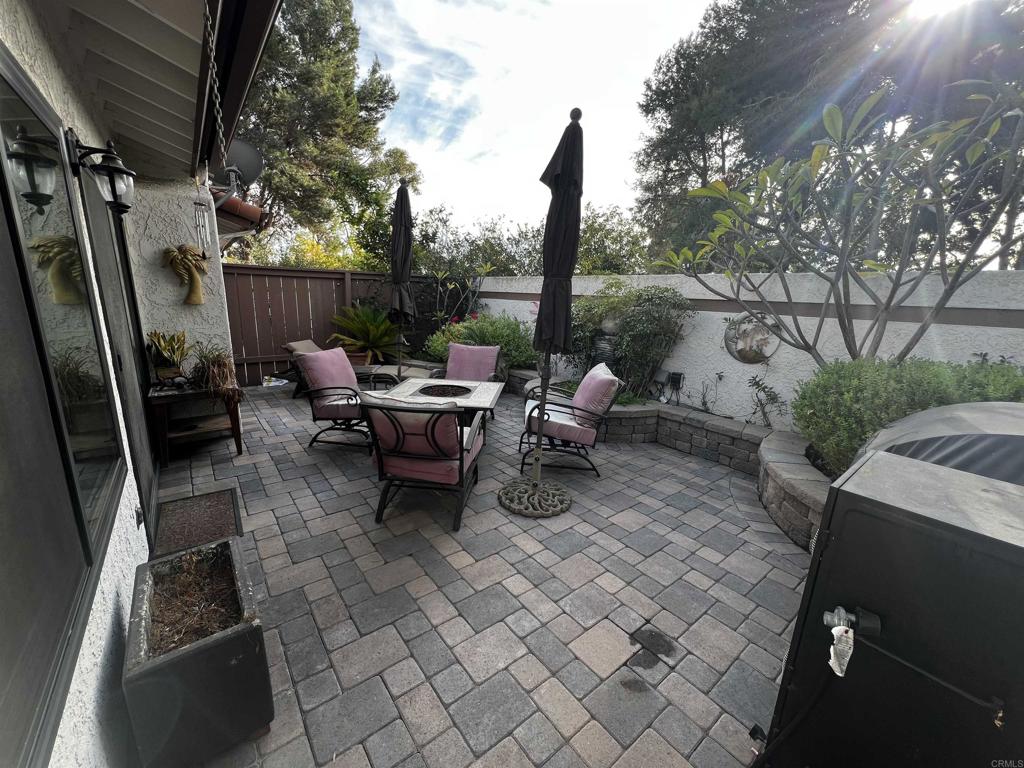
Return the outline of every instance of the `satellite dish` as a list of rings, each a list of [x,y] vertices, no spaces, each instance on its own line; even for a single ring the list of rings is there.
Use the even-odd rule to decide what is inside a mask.
[[[213,176],[214,182],[218,185],[231,188],[231,170],[235,169],[237,173],[237,182],[239,186],[247,186],[257,180],[264,168],[264,161],[260,152],[255,146],[244,140],[234,139],[228,150],[225,167],[218,170]]]

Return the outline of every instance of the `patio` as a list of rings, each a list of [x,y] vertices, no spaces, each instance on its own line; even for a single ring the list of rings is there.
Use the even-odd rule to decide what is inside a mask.
[[[161,498],[170,499],[237,485],[243,504],[244,541],[262,610],[277,712],[269,732],[217,759],[216,766],[429,766],[433,768],[480,766],[743,766],[751,761],[749,727],[768,727],[809,556],[782,534],[759,505],[752,477],[656,444],[600,444],[593,457],[603,476],[553,470],[575,493],[571,513],[540,521],[509,515],[496,504],[496,489],[518,473],[521,400],[503,395],[480,462],[480,481],[468,503],[461,532],[451,533],[451,496],[405,492],[389,510],[383,527],[372,522],[378,491],[375,470],[365,452],[306,446],[314,429],[305,400],[290,400],[290,389],[266,391],[254,387],[242,405],[246,454],[236,457],[229,440],[173,462],[161,478]]]

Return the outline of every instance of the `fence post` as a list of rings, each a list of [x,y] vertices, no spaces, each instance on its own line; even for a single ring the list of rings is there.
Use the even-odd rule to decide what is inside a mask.
[[[352,277],[350,271],[346,270],[344,273],[344,291],[343,289],[344,306],[348,307],[352,307]]]

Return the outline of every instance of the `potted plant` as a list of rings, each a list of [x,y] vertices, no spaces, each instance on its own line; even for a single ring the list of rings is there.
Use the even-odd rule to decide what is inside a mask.
[[[237,401],[242,399],[243,393],[237,382],[232,354],[224,348],[214,343],[198,342],[191,347],[191,354],[195,361],[187,377],[192,387],[208,391],[213,398]]]
[[[171,334],[158,331],[151,331],[147,335],[151,357],[157,378],[162,382],[183,378],[182,365],[193,347],[187,343],[185,331],[181,331]]]
[[[246,572],[239,538],[235,537],[166,556],[137,566],[123,675],[123,688],[137,747],[144,765],[167,768],[197,764],[252,736],[271,722],[275,712],[262,626],[255,610],[255,596]]]

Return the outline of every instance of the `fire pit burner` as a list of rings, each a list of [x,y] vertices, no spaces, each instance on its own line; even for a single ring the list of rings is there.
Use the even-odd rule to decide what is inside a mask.
[[[433,397],[437,397],[441,398],[448,397],[462,397],[471,394],[472,389],[464,386],[448,384],[433,384],[423,386],[418,390],[418,394]]]

